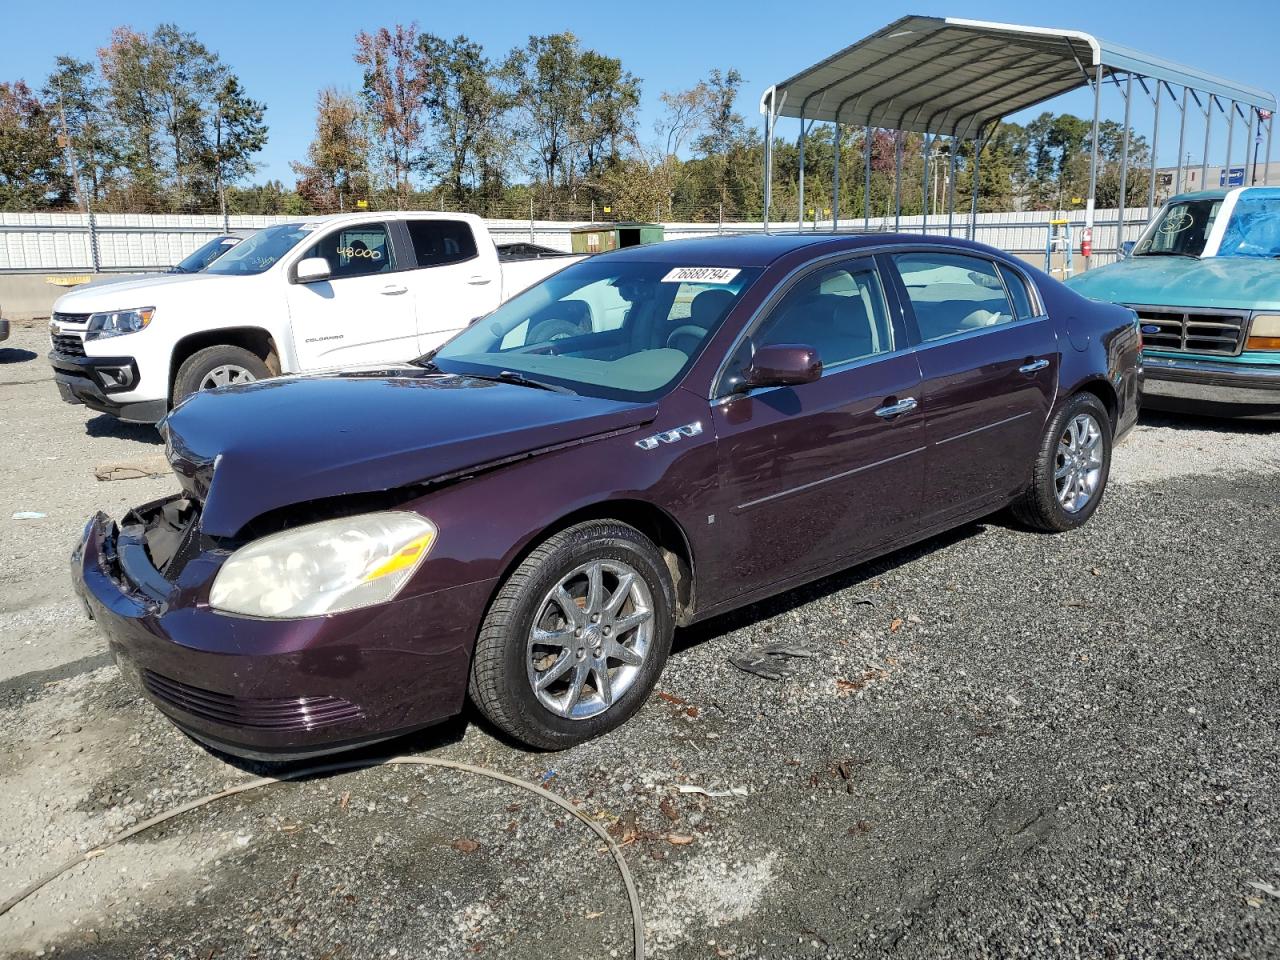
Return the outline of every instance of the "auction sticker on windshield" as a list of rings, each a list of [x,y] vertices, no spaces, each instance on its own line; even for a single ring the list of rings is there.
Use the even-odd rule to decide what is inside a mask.
[[[728,284],[740,273],[740,269],[717,267],[677,267],[668,272],[661,280],[665,283],[685,283],[683,282],[714,284]]]

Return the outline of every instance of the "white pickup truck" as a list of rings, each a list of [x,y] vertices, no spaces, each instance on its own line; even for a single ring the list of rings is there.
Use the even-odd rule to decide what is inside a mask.
[[[52,346],[50,360],[62,398],[132,422],[157,423],[176,401],[198,390],[277,375],[345,366],[407,361],[435,347],[518,292],[581,259],[574,256],[519,260],[502,260],[482,220],[472,215],[394,212],[354,214],[264,228],[197,273],[154,276],[69,292],[56,301],[50,325]]]

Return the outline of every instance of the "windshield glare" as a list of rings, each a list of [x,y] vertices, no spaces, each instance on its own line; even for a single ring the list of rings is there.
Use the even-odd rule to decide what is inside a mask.
[[[310,236],[314,229],[311,225],[292,223],[265,228],[237,245],[204,268],[206,273],[230,275],[248,275],[259,274],[267,270],[302,240]]]
[[[1280,258],[1280,189],[1261,191],[1250,191],[1240,194],[1225,228],[1217,256],[1225,257]]]
[[[1222,198],[1203,199],[1171,202],[1151,224],[1134,249],[1134,256],[1201,256],[1214,221],[1223,202]]]
[[[625,400],[652,399],[664,392],[692,363],[745,290],[761,271],[757,269],[678,267],[669,262],[614,260],[607,255],[568,267],[516,297],[454,338],[431,357],[444,372],[494,376],[508,370],[531,379],[561,385],[583,394]]]

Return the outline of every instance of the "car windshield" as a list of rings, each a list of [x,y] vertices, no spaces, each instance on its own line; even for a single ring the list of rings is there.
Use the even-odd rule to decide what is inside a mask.
[[[230,275],[247,275],[260,274],[274,265],[284,255],[301,241],[311,235],[315,228],[314,224],[291,223],[265,228],[234,247],[205,268],[206,273]]]
[[[1159,215],[1148,228],[1135,247],[1133,256],[1170,256],[1201,257],[1210,231],[1222,204],[1222,197],[1190,200],[1173,200]]]
[[[1280,189],[1251,191],[1240,194],[1225,228],[1218,252],[1219,257],[1280,258]]]
[[[227,236],[221,236],[209,241],[198,248],[171,268],[169,272],[178,273],[191,273],[198,272],[228,251],[239,242],[238,238]]]
[[[477,322],[420,363],[430,363],[447,372],[483,376],[569,389],[577,393],[622,400],[647,400],[661,395],[687,370],[760,270],[711,266],[679,266],[664,260],[641,262],[604,256],[574,264],[526,291]]]

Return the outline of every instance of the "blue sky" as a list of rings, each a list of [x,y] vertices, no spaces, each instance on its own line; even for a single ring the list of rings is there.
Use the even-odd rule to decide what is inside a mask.
[[[95,2],[7,4],[0,54],[0,79],[23,79],[38,87],[60,52],[91,60],[116,24],[147,31],[165,19],[195,33],[237,71],[251,95],[267,103],[271,140],[263,154],[257,179],[278,178],[292,185],[289,161],[303,157],[313,129],[315,93],[328,84],[355,91],[361,75],[351,57],[356,31],[416,20],[421,29],[449,37],[464,32],[498,57],[533,34],[572,30],[587,45],[618,58],[643,81],[642,130],[651,130],[660,91],[689,88],[714,67],[739,69],[745,79],[741,111],[755,124],[759,91],[907,13],[947,15],[1086,30],[1113,41],[1268,90],[1280,89],[1274,0],[1241,0],[1218,7],[1199,0],[1080,2],[1055,6],[1006,1],[860,3],[853,0],[813,0],[807,3],[754,3],[747,0],[661,0],[546,3],[540,0],[450,2],[306,3],[228,0],[200,3]],[[1051,106],[1085,115],[1091,105],[1078,93]],[[1162,135],[1161,162],[1174,160]],[[1108,103],[1109,115],[1120,118],[1120,100]],[[1149,121],[1135,117],[1135,127],[1149,128]],[[791,120],[779,132],[792,137]]]

